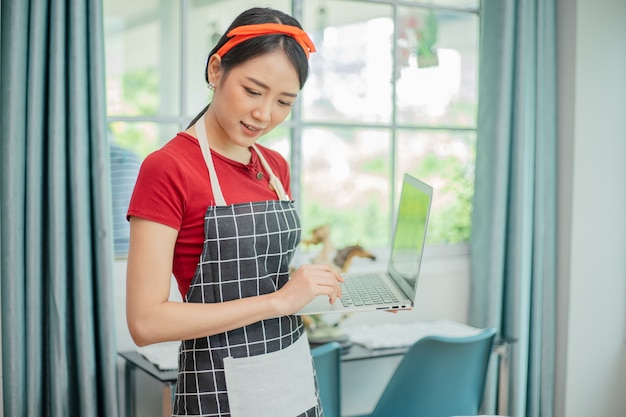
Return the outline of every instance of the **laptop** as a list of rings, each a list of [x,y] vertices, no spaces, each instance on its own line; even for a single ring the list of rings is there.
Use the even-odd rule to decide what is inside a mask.
[[[412,308],[415,300],[418,278],[424,247],[433,192],[432,187],[418,179],[406,174],[404,176],[400,199],[397,210],[393,242],[386,272],[358,272],[341,274],[345,280],[342,284],[342,297],[331,306],[328,296],[322,295],[317,297],[295,314],[312,314],[401,309]]]

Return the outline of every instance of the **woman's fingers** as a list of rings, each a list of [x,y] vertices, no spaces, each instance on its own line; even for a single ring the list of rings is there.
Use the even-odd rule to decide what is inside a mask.
[[[291,299],[292,305],[296,306],[296,310],[304,306],[314,298],[320,295],[327,295],[331,304],[335,302],[337,298],[341,297],[341,284],[343,277],[336,271],[326,265],[309,264],[299,267],[293,274],[290,280],[283,288],[285,295]]]
[[[343,279],[337,272],[327,267],[312,266],[314,267],[312,268],[303,267],[303,276],[300,279],[306,280],[311,287],[314,295],[328,295],[333,299],[341,295],[341,288],[340,283]]]
[[[344,281],[343,277],[336,271],[330,267],[326,266],[322,275],[321,280],[318,284],[322,286],[329,286],[332,290],[329,295],[331,299],[331,303],[334,303],[335,299],[341,296],[341,285],[340,283]]]

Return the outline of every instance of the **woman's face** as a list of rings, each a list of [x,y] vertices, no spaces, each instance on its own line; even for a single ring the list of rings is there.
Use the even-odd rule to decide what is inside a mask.
[[[234,145],[247,148],[256,142],[259,138],[273,129],[287,117],[300,89],[298,74],[282,50],[259,56],[233,68],[226,75],[219,67],[219,58],[214,56],[209,65],[209,79],[215,83],[215,93],[207,116],[214,122],[210,132],[214,137],[209,137],[210,142],[219,141],[217,145],[225,149]]]

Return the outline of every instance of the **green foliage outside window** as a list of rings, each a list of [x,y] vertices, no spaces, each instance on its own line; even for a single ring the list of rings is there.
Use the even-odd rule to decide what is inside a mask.
[[[123,97],[124,102],[128,107],[125,112],[129,116],[153,115],[157,114],[158,106],[158,88],[159,80],[156,68],[145,68],[125,73],[122,79]]]
[[[147,68],[125,73],[121,78],[123,115],[128,116],[143,116],[156,114],[158,109],[158,74],[156,68]],[[160,145],[158,132],[155,131],[154,125],[143,123],[136,123],[114,122],[109,125],[117,144],[126,149],[133,151],[142,158],[154,150]]]
[[[428,180],[434,178],[443,179],[444,186],[436,190],[436,199],[445,200],[446,204],[438,206],[435,204],[431,214],[426,243],[435,244],[454,244],[467,242],[470,237],[473,188],[473,167],[466,167],[462,161],[455,157],[439,158],[433,154],[423,159],[412,175]],[[391,217],[395,212],[395,208],[390,212],[382,212],[380,202],[371,200],[347,210],[336,210],[325,205],[320,201],[314,201],[302,207],[303,231],[305,235],[318,226],[325,224],[331,225],[333,243],[338,247],[359,244],[367,248],[388,247],[390,234]],[[375,165],[367,173],[379,173]]]
[[[473,189],[473,173],[458,158],[450,157],[442,159],[432,156],[427,156],[420,164],[415,175],[420,178],[444,177],[445,185],[437,190],[438,195],[433,198],[440,199],[450,197],[449,202],[441,207],[437,207],[432,211],[427,236],[427,243],[440,243],[451,244],[468,242],[471,232],[471,220]]]
[[[471,231],[471,219],[473,188],[473,173],[457,158],[450,156],[443,159],[435,155],[427,155],[420,162],[412,174],[420,178],[443,178],[445,186],[436,191],[450,197],[445,205],[432,211],[427,238],[428,243],[441,243],[450,244],[468,242]],[[370,195],[370,201],[363,202],[354,208],[346,210],[338,210],[326,207],[321,201],[314,201],[301,208],[305,234],[322,223],[332,225],[333,242],[338,247],[356,244],[371,248],[388,246],[392,212],[382,212],[380,202],[372,200]],[[157,100],[158,80],[156,69],[145,69],[125,74],[122,80],[126,110],[130,115],[156,114],[158,106]],[[142,158],[161,145],[159,132],[154,130],[154,125],[147,123],[136,123],[115,122],[110,125],[117,144],[135,152]],[[387,164],[383,157],[368,161],[357,170],[379,176],[387,174]],[[272,140],[282,137],[286,132],[278,128],[261,141],[271,146]]]
[[[331,226],[332,233],[331,240],[336,247],[343,247],[358,244],[367,248],[383,247],[388,245],[389,227],[388,213],[381,212],[379,204],[372,201],[357,208],[346,210],[331,210],[320,201],[315,201],[301,208],[301,213],[303,229],[303,235],[307,235],[315,228],[324,224]]]

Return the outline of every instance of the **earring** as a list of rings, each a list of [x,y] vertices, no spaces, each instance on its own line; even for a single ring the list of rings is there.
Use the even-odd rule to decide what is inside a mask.
[[[214,91],[215,91],[215,86],[214,81],[213,83],[212,81],[208,83],[208,86],[209,90]]]

